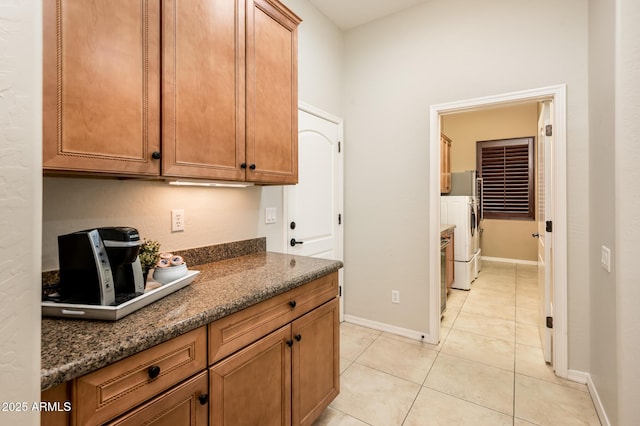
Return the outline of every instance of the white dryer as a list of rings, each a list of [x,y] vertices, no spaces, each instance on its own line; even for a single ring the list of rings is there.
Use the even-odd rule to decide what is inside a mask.
[[[465,290],[469,290],[472,283],[478,275],[478,261],[479,251],[478,204],[475,196],[441,196],[441,223],[456,225],[454,232],[454,266],[455,280],[451,287]]]

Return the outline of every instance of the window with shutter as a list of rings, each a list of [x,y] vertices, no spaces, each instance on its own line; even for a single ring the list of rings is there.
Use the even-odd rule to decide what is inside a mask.
[[[485,219],[511,219],[534,220],[534,137],[520,138],[477,142],[477,166],[478,174],[483,180],[483,214]]]

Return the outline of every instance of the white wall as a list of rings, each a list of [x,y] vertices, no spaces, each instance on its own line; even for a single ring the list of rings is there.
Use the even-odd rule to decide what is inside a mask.
[[[274,243],[269,249],[273,250],[280,241],[280,224],[264,225],[264,207],[280,207],[281,201],[276,195],[263,200],[263,191],[261,187],[231,188],[176,187],[162,182],[150,181],[68,178],[44,178],[43,213],[42,262],[43,270],[58,270],[57,235],[99,226],[131,226],[138,229],[142,237],[159,241],[166,252],[258,237],[267,235],[268,243]],[[185,209],[185,232],[172,233],[170,226],[171,209]]]
[[[41,2],[1,2],[0,10],[0,98],[0,253],[2,272],[0,279],[0,384],[0,402],[26,402],[30,404],[40,400],[40,376],[40,270],[41,156],[41,32]],[[23,412],[0,412],[0,423],[15,425],[39,425],[39,412]]]
[[[589,5],[589,116],[590,174],[589,178],[590,198],[590,246],[589,255],[590,293],[590,355],[589,372],[612,424],[618,424],[616,401],[618,400],[617,384],[617,339],[616,303],[617,293],[616,279],[617,271],[615,266],[609,274],[600,265],[600,248],[602,244],[613,249],[613,259],[616,259],[615,240],[615,163],[614,159],[616,142],[615,131],[615,3],[608,0],[590,0]]]
[[[617,336],[618,424],[623,425],[639,424],[640,418],[640,366],[637,361],[640,350],[640,275],[638,269],[640,230],[640,218],[637,213],[640,209],[640,167],[640,77],[640,28],[637,24],[640,20],[640,3],[636,0],[616,0],[615,91],[615,231],[616,240],[613,257],[616,271]]]
[[[640,221],[636,212],[640,209],[640,189],[637,184],[640,179],[638,164],[640,160],[640,78],[640,32],[637,23],[640,18],[640,5],[634,0],[589,0],[589,75],[589,103],[591,172],[589,181],[590,193],[590,289],[592,301],[590,308],[590,376],[609,424],[622,425],[637,424],[640,418],[640,368],[636,359],[640,351],[640,311],[637,304],[640,299],[640,281],[637,266]],[[612,248],[612,269],[609,274],[599,266],[601,244]]]
[[[343,33],[325,16],[307,0],[280,0],[288,7],[296,13],[302,20],[298,30],[298,48],[299,100],[320,109],[339,117],[343,115],[342,101],[343,89]]]
[[[345,160],[345,211],[348,218],[345,230],[345,249],[346,314],[414,330],[428,330],[428,245],[436,243],[438,235],[429,235],[427,220],[429,207],[427,190],[428,174],[429,105],[566,83],[568,90],[568,193],[569,349],[569,368],[585,371],[588,366],[588,272],[583,265],[588,256],[588,191],[585,183],[588,178],[587,77],[587,4],[582,0],[524,2],[489,0],[478,3],[461,0],[434,0],[347,32],[345,38],[345,136],[349,144]],[[392,306],[390,299],[391,288],[401,290],[401,304]]]

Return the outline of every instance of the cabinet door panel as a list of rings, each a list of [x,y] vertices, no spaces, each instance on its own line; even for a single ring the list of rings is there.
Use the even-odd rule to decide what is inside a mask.
[[[285,343],[291,339],[291,327],[287,325],[222,361],[210,368],[210,417],[212,425],[291,425],[291,348]]]
[[[286,8],[266,0],[249,1],[247,21],[247,70],[247,164],[255,164],[256,168],[247,170],[247,180],[268,183],[297,183],[297,26],[300,20]]]
[[[163,8],[163,176],[187,176],[219,179],[244,180],[244,172],[239,165],[244,159],[244,6],[237,0],[226,1],[192,0],[184,3],[173,0],[164,0]]]
[[[292,398],[292,425],[311,425],[313,422],[339,393],[339,302],[336,298],[292,323],[292,335],[295,340],[292,363],[292,385],[293,389]]]
[[[157,1],[134,0],[45,0],[43,5],[43,165],[45,170],[56,170],[141,175],[159,175],[159,163],[151,158],[151,152],[159,150],[160,125],[159,108],[159,5]]]
[[[206,371],[197,376],[177,386],[115,421],[108,424],[110,426],[137,426],[141,425],[158,426],[204,426],[208,424],[208,404],[200,402],[199,397],[208,393],[208,380]]]

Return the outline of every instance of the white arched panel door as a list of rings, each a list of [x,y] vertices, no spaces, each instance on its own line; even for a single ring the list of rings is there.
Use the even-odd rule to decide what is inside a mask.
[[[342,215],[342,120],[310,107],[301,106],[299,110],[298,133],[299,183],[294,186],[287,186],[286,192],[287,224],[287,253],[338,260],[343,260]],[[342,270],[340,270],[340,284],[342,287]],[[343,312],[341,298],[341,317]]]

